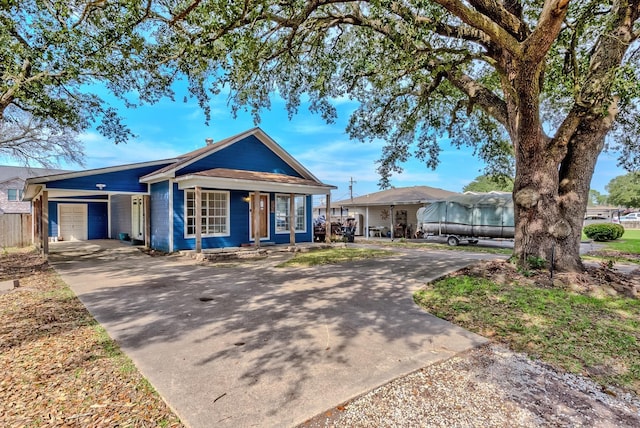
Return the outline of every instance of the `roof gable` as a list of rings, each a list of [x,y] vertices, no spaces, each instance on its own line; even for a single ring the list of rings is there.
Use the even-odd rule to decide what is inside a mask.
[[[202,171],[219,168],[246,170],[269,173],[284,174],[318,182],[320,181],[263,131],[257,127],[183,155],[174,163],[141,178],[141,182],[153,182],[173,178],[180,175],[192,174]]]

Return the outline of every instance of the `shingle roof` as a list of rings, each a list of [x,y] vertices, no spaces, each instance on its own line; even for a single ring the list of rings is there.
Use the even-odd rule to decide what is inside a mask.
[[[385,205],[417,204],[431,201],[440,200],[456,194],[456,193],[447,190],[425,186],[411,186],[413,187],[394,188],[381,191],[349,199],[338,201],[331,201],[331,206],[362,206]]]
[[[24,180],[31,177],[36,177],[60,173],[69,172],[68,170],[41,168],[24,167],[10,166],[0,165],[0,183],[16,178]]]
[[[323,185],[320,182],[313,180],[290,176],[283,174],[253,171],[219,168],[209,170],[192,173],[190,175],[220,178],[225,178],[243,180],[259,181],[280,183],[304,185],[314,185],[312,186]]]

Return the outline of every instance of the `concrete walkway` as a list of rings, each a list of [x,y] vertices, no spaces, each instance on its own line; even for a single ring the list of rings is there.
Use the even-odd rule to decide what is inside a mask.
[[[344,401],[421,367],[484,343],[485,339],[421,311],[412,300],[412,292],[427,281],[491,255],[429,250],[400,250],[390,257],[347,264],[309,268],[275,268],[272,259],[227,265],[200,265],[186,257],[172,256],[152,257],[117,241],[89,241],[80,243],[64,242],[51,244],[50,262],[96,318],[119,344],[187,426],[198,427],[293,426]]]

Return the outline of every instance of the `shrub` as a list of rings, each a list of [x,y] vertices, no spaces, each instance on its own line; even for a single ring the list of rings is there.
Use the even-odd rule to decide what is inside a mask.
[[[598,223],[586,226],[583,230],[587,237],[596,241],[606,241],[615,240],[621,237],[624,233],[624,228],[621,224],[605,223]]]
[[[613,224],[613,225],[618,232],[618,233],[615,239],[622,237],[625,231],[624,227],[620,224]]]

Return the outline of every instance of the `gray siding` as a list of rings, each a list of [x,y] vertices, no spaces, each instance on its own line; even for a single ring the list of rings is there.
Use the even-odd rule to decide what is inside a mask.
[[[111,229],[110,234],[111,238],[118,239],[119,233],[127,233],[131,235],[132,228],[131,221],[131,195],[113,195],[111,198]]]

